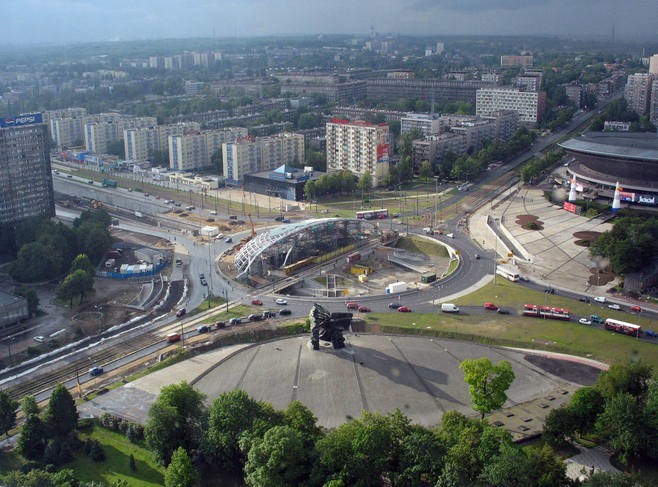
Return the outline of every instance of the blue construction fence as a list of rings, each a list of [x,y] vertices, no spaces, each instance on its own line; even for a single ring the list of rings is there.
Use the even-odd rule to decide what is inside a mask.
[[[161,272],[169,263],[168,261],[163,261],[162,263],[155,265],[152,269],[148,271],[128,273],[122,273],[110,271],[97,271],[97,277],[104,277],[116,279],[125,279],[143,277],[153,276]]]

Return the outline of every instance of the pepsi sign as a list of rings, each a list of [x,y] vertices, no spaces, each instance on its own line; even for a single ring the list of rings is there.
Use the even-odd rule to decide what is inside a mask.
[[[12,127],[42,123],[42,113],[34,113],[28,114],[20,115],[13,117],[0,118],[0,127],[4,128],[7,127]]]

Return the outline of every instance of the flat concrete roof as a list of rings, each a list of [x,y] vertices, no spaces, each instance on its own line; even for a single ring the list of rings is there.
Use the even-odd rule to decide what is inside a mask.
[[[579,138],[573,138],[558,144],[559,146],[569,150],[602,156],[656,162],[658,162],[658,137],[654,134],[630,134],[633,136],[623,136],[619,134],[602,135],[600,134],[594,135],[589,134]]]

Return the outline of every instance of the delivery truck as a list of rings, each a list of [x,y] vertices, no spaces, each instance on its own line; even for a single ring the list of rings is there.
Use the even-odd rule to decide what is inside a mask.
[[[398,281],[400,282],[396,282],[389,284],[386,288],[385,293],[388,294],[398,293],[403,292],[407,290],[407,283],[402,281]]]

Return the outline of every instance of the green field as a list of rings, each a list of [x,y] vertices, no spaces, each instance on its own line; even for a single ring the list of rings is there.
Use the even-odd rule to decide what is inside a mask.
[[[430,256],[450,257],[446,248],[447,247],[427,239],[415,236],[411,236],[407,237],[401,237],[395,247],[406,250],[413,253],[421,253]]]

